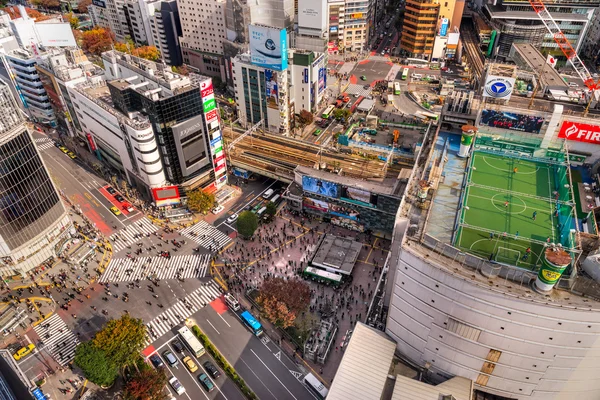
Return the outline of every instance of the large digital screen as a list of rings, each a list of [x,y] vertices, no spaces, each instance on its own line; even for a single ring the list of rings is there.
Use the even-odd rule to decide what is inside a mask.
[[[349,219],[354,220],[358,220],[360,216],[360,213],[356,210],[352,208],[338,205],[335,205],[330,203],[329,206],[329,213],[332,215],[338,216]]]
[[[256,65],[280,71],[286,69],[288,64],[287,31],[282,29],[250,24],[249,27],[249,39],[251,62]]]
[[[162,207],[181,203],[179,191],[177,186],[167,186],[169,187],[157,188],[152,189],[153,196],[157,207]]]
[[[73,47],[77,46],[70,23],[45,23],[36,23],[34,27],[41,44],[46,47]]]
[[[307,197],[303,197],[303,207],[309,208],[323,212],[327,213],[329,210],[329,203],[324,201],[311,198]]]
[[[544,122],[544,117],[526,115],[500,111],[483,109],[480,124],[496,128],[519,131],[539,134]]]
[[[266,93],[265,93],[267,101],[267,107],[274,109],[278,109],[279,97],[279,93],[277,79],[277,72],[266,68],[265,73],[265,89]]]
[[[365,205],[371,207],[374,205],[371,199],[371,193],[368,191],[360,189],[348,187],[343,187],[341,197],[344,200],[362,205]]]
[[[304,190],[318,194],[330,197],[339,198],[339,185],[334,183],[322,180],[309,176],[302,176],[302,185]]]

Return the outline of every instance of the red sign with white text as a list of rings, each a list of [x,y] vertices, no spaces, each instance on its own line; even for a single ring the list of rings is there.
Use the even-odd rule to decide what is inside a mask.
[[[210,87],[204,90],[201,90],[201,97],[204,98],[205,98],[213,94],[214,93],[212,85]]]
[[[600,144],[600,126],[581,123],[572,122],[568,121],[564,121],[561,127],[558,137],[566,139],[571,141],[575,141],[589,143]]]

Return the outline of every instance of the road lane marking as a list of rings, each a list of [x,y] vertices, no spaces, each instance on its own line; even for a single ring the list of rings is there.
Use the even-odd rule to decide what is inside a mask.
[[[225,323],[228,327],[232,327],[231,326],[221,315],[222,314],[217,314]]]
[[[271,392],[269,388],[256,374],[250,365],[248,365],[240,356],[239,360],[243,362],[244,364],[249,370],[258,380],[272,396],[273,398],[277,400],[277,397]]]
[[[210,325],[217,333],[218,334],[220,335],[220,333],[208,319],[205,320],[210,324]]]
[[[184,369],[192,379],[192,380],[203,394],[207,400],[209,398],[205,392],[205,390],[201,387],[197,380],[192,374],[186,366],[185,365],[183,369]],[[196,358],[194,354],[190,352],[193,359],[197,365],[197,366],[201,366],[200,360]],[[173,354],[177,354],[177,352],[169,346],[169,347],[173,353]],[[218,387],[215,382],[213,382],[215,386],[218,390],[222,393]],[[186,392],[187,394],[187,388],[186,390],[185,394]],[[224,395],[225,399],[227,399]]]
[[[286,390],[295,400],[298,400],[292,393],[280,380],[273,372],[262,360],[254,351],[252,348],[251,351],[256,357],[275,378]]]

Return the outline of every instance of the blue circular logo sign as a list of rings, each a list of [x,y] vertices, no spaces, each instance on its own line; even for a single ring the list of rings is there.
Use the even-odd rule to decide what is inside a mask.
[[[513,89],[513,85],[511,81],[505,78],[491,78],[486,84],[484,88],[484,94],[488,97],[497,98],[501,98],[510,97]]]
[[[267,39],[265,43],[265,46],[268,50],[273,51],[277,48],[276,47],[275,42],[271,39]]]

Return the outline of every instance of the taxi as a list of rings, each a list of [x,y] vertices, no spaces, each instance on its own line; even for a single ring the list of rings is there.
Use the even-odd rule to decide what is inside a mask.
[[[113,206],[111,208],[110,206],[110,211],[115,215],[121,215],[121,212],[117,207]]]
[[[72,152],[70,151],[66,153],[71,159],[75,159],[78,157]]]
[[[13,358],[17,361],[23,358],[28,355],[35,349],[35,345],[31,343],[24,347],[23,347],[16,352],[13,356]]]

